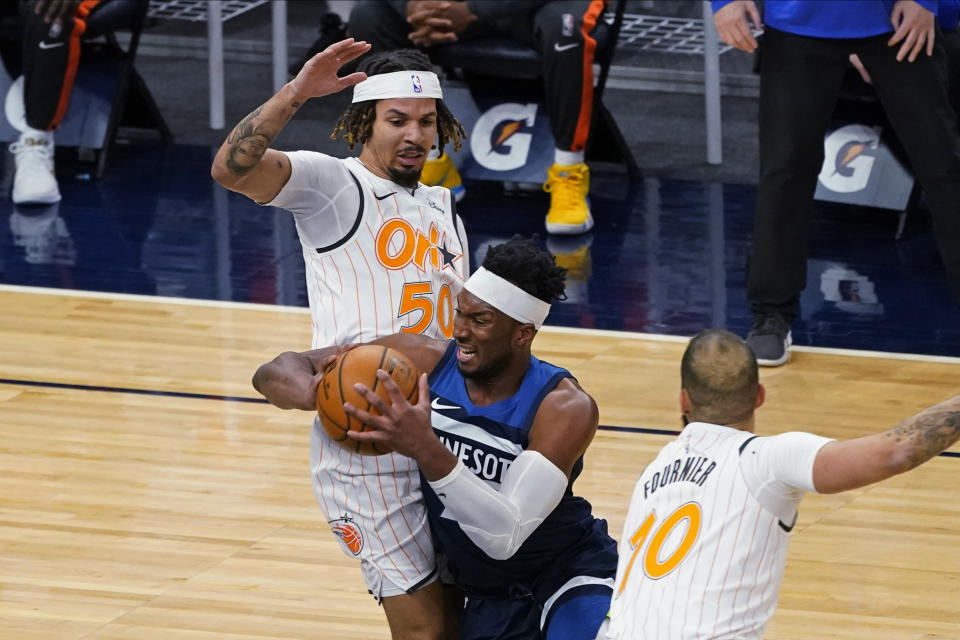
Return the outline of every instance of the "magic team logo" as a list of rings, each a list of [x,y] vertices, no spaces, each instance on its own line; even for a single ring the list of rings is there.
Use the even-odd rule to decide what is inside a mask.
[[[419,75],[411,75],[412,88],[415,93],[422,93],[423,89],[422,88],[422,84]]]
[[[857,124],[842,127],[829,134],[824,142],[824,163],[818,179],[827,189],[839,193],[850,193],[860,191],[866,188],[876,160],[876,152],[880,144],[880,128],[873,128]]]
[[[510,171],[526,165],[533,135],[523,130],[532,128],[536,120],[538,104],[503,103],[495,106],[481,115],[476,122],[469,138],[472,156],[482,166],[493,171]]]
[[[382,225],[376,234],[376,256],[381,265],[390,270],[399,270],[413,264],[422,272],[426,272],[429,268],[439,271],[448,268],[456,272],[455,262],[463,256],[449,248],[445,230],[442,234],[435,224],[431,223],[427,236],[402,218],[391,218]]]
[[[342,517],[329,521],[332,531],[337,537],[342,546],[346,548],[353,556],[358,556],[362,551],[364,544],[364,537],[361,529],[348,514],[344,514]]]

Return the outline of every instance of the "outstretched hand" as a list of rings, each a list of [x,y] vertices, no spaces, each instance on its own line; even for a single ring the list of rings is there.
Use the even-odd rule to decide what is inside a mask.
[[[888,42],[888,46],[894,46],[903,41],[896,57],[897,61],[902,61],[906,56],[909,62],[914,62],[919,54],[925,49],[928,56],[932,56],[935,42],[935,18],[933,13],[913,0],[898,0],[894,6],[890,17],[891,23],[896,31]]]
[[[361,432],[351,430],[347,432],[348,437],[361,441],[380,442],[386,444],[399,453],[419,461],[425,445],[433,444],[437,442],[430,423],[431,410],[430,403],[430,393],[426,374],[420,374],[417,404],[410,404],[392,379],[389,374],[382,370],[378,370],[377,375],[379,382],[386,390],[390,399],[389,404],[365,385],[358,383],[354,387],[381,415],[377,416],[367,411],[362,410],[348,402],[344,404],[345,412],[372,428]]]
[[[338,76],[339,69],[345,64],[370,51],[371,45],[363,41],[357,42],[351,37],[331,45],[308,60],[290,84],[296,93],[309,97],[319,97],[336,93],[357,84],[367,78],[364,72],[355,72],[343,77]]]

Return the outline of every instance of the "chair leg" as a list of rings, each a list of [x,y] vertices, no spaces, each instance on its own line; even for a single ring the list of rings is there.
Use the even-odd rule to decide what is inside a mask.
[[[605,162],[622,163],[626,166],[629,179],[636,182],[641,176],[641,172],[627,143],[614,118],[602,102],[595,106],[595,119],[586,151],[587,160],[595,160]]]

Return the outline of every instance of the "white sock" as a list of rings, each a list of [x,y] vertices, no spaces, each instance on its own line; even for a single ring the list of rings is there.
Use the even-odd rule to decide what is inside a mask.
[[[24,136],[36,139],[49,139],[52,144],[53,138],[53,132],[49,131],[34,129],[28,125],[22,133]]]
[[[440,156],[441,155],[438,148],[432,148],[429,152],[427,158],[428,162],[430,160],[437,160]]]
[[[555,149],[555,164],[562,166],[569,166],[584,163],[585,156],[583,151],[577,152],[558,149]]]

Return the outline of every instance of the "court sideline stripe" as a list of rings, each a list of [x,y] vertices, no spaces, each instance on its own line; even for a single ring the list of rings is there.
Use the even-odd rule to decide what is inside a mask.
[[[82,384],[10,379],[0,378],[0,384],[75,390],[146,395],[208,400],[262,404],[268,404],[267,399],[239,396],[229,396],[225,395],[143,389],[86,385]],[[598,430],[652,435],[677,436],[680,432],[676,430],[636,427],[599,425]],[[939,456],[960,458],[960,452],[940,452]]]
[[[184,298],[76,290],[70,290],[28,286],[0,284],[0,292],[23,293],[42,295],[55,295],[101,299],[111,299],[150,303],[161,303],[179,305],[266,311],[309,314],[309,310],[305,307],[228,301],[218,301]],[[935,363],[960,364],[960,357],[849,349],[792,345],[790,351],[809,353],[857,357],[893,359]],[[682,343],[686,343],[691,336],[672,335],[545,325],[541,330],[546,333],[565,334],[587,336],[602,336],[621,339]]]

